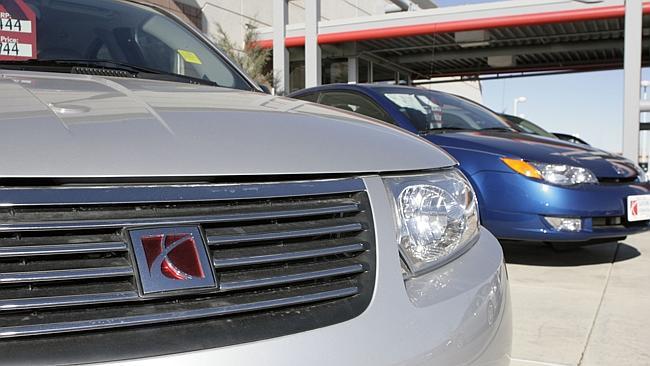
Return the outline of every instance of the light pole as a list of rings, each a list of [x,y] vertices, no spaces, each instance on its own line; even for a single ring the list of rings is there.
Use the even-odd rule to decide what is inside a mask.
[[[517,112],[518,110],[518,105],[519,103],[523,103],[527,101],[527,98],[523,96],[522,96],[515,98],[513,104],[513,114],[514,116],[518,116]]]
[[[641,130],[640,133],[640,154],[639,164],[644,170],[648,171],[648,162],[647,139],[647,131]],[[650,80],[641,80],[642,94],[642,100],[645,101],[647,100],[647,90],[650,85]],[[641,113],[641,123],[648,123],[647,117],[647,113],[643,112],[645,113]]]

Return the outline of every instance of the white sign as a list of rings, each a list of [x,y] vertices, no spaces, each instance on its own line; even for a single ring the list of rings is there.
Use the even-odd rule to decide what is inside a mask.
[[[636,195],[632,196],[627,196],[627,218],[629,222],[648,220],[650,220],[650,195]]]
[[[0,19],[0,31],[10,32],[27,33],[32,33],[32,22],[27,20],[21,20],[8,18]]]
[[[32,49],[32,45],[28,44],[12,42],[8,42],[0,41],[0,56],[25,57],[33,57]]]

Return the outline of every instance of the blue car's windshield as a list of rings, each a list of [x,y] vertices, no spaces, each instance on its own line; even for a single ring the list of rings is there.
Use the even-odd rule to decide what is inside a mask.
[[[119,76],[127,72],[130,77],[153,78],[162,80],[200,83],[249,90],[252,86],[219,53],[195,33],[177,21],[150,7],[127,1],[115,0],[0,0],[0,68],[25,69],[58,72],[75,72],[75,67],[86,67],[121,70],[122,74],[112,74]]]
[[[545,130],[541,127],[527,120],[520,117],[509,115],[504,115],[501,116],[507,120],[515,124],[515,128],[517,128],[523,132],[537,135],[552,138],[558,138],[555,135]]]
[[[442,93],[424,90],[405,89],[391,89],[384,92],[384,96],[397,106],[402,113],[407,117],[418,131],[422,132],[460,130],[479,130],[516,131],[497,116],[481,106],[458,97]]]

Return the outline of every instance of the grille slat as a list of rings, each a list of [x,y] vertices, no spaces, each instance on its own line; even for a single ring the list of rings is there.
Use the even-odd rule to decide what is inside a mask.
[[[291,306],[352,296],[359,292],[358,287],[349,287],[340,289],[299,295],[245,303],[207,307],[182,311],[157,313],[143,315],[109,318],[98,320],[88,320],[30,325],[22,325],[10,327],[0,327],[0,339],[61,333],[66,332],[75,332],[144,325],[167,322],[175,322],[217,316],[221,316]]]
[[[7,247],[0,247],[0,258],[5,258],[31,256],[65,255],[110,252],[122,252],[127,250],[127,244],[123,242],[111,242],[107,243],[96,243],[74,244],[64,244],[42,245]]]
[[[185,329],[183,340],[164,339],[163,344],[173,344],[174,352],[189,351],[196,343],[208,347],[262,339],[320,327],[351,319],[363,312],[370,302],[374,285],[375,262],[374,232],[369,199],[361,179],[342,179],[304,182],[231,184],[75,187],[55,188],[0,188],[0,338],[13,340],[0,342],[0,354],[15,354],[15,347],[26,350],[25,360],[31,360],[29,344],[66,338],[64,362],[84,363],[84,351],[71,346],[95,336],[99,343],[119,334],[140,334],[143,329],[161,329],[147,342],[139,342],[133,354],[152,355],[171,352],[171,348],[159,349],[160,340],[177,332],[166,329]],[[157,236],[161,232],[166,235],[192,235],[199,240],[194,244],[208,255],[200,262],[211,264],[217,284],[147,292],[141,282],[144,276],[154,276],[150,261],[141,235]],[[221,328],[204,329],[200,340],[189,341],[195,334],[192,328],[206,322],[219,323]],[[266,332],[253,331],[254,325],[262,319]],[[47,363],[58,363],[47,354]],[[215,329],[231,329],[224,333]],[[163,239],[162,245],[172,245]]]
[[[51,281],[66,281],[77,280],[94,279],[108,277],[116,277],[133,275],[133,269],[130,267],[105,267],[101,268],[90,268],[43,271],[19,272],[0,273],[0,284],[8,284],[25,283]]]
[[[208,231],[208,245],[223,245],[239,243],[244,243],[264,241],[293,239],[314,236],[331,235],[362,231],[364,229],[362,224],[357,222],[349,223],[338,223],[335,220],[317,223],[315,222],[307,222],[296,224],[286,224],[268,225],[256,227],[248,227],[238,228],[239,233],[233,234],[228,234],[234,230],[223,230],[224,234],[218,235],[211,234],[215,231]]]
[[[227,274],[222,275],[220,285],[220,290],[225,291],[229,291],[267,287],[326,278],[360,273],[364,270],[363,265],[358,263],[344,266],[327,264],[293,267],[284,267],[268,270],[257,270],[249,271],[245,273]]]
[[[250,221],[269,219],[283,219],[297,217],[303,217],[332,214],[355,212],[359,210],[358,204],[343,204],[323,207],[302,209],[240,213],[178,217],[162,217],[121,219],[117,218],[101,220],[48,221],[4,224],[0,224],[0,232],[50,231],[63,230],[104,229],[138,226],[161,225],[177,225]]]
[[[213,261],[214,266],[218,269],[233,267],[246,266],[290,261],[359,252],[366,249],[366,244],[357,242],[351,243],[349,239],[325,242],[318,244],[311,243],[277,247],[271,247],[266,250],[266,254],[260,255],[258,248],[245,248],[233,251],[234,253],[230,254],[225,251],[219,251]]]
[[[0,311],[15,311],[46,308],[70,306],[89,305],[106,304],[104,303],[130,301],[139,299],[138,293],[134,291],[128,292],[120,292],[92,294],[45,297],[0,300]]]

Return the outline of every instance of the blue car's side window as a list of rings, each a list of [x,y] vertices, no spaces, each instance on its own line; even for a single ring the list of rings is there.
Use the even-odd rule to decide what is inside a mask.
[[[314,92],[316,93],[311,93],[298,96],[295,97],[296,99],[305,100],[305,101],[317,103],[318,102],[319,94],[318,92]]]
[[[333,91],[329,92],[322,92],[318,103],[350,111],[387,122],[393,123],[387,113],[380,108],[368,98],[358,93],[338,91]]]

